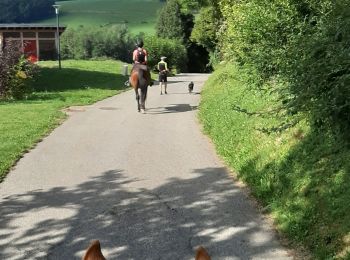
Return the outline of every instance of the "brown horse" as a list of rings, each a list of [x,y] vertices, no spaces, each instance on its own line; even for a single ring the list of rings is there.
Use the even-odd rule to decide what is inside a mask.
[[[82,260],[106,260],[102,253],[100,243],[98,240],[94,240],[89,247],[86,252]],[[208,253],[204,247],[200,246],[196,251],[195,260],[211,260],[211,258]]]
[[[144,113],[145,111],[145,103],[147,96],[147,94],[148,86],[151,85],[151,78],[150,73],[146,65],[136,64],[135,64],[132,70],[130,78],[130,83],[132,87],[133,87],[135,91],[138,108],[138,111]],[[140,101],[141,98],[141,103]]]

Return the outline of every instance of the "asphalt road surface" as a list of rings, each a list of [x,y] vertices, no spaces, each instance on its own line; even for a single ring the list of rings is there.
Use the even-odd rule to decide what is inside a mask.
[[[255,208],[254,204],[235,182],[216,155],[212,144],[201,132],[197,117],[201,88],[208,75],[194,74],[184,74],[170,79],[167,95],[160,95],[158,86],[150,87],[145,114],[138,113],[133,91],[128,91],[90,106],[69,109],[71,116],[59,127],[22,158],[0,186],[0,259],[80,259],[91,240],[97,239],[101,240],[102,250],[107,259],[193,259],[195,247],[205,245],[213,259],[287,259],[292,258],[287,250],[280,245],[273,230]],[[188,94],[187,86],[190,81],[195,81],[194,93]]]

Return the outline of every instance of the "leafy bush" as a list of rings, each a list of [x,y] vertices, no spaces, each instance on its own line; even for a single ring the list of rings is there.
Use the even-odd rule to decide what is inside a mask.
[[[177,72],[186,71],[187,57],[187,53],[186,49],[182,44],[180,40],[166,39],[161,38],[154,36],[149,36],[144,38],[145,46],[149,53],[148,60],[148,64],[151,68],[155,68],[155,67],[160,60],[160,56],[166,56],[168,65],[171,69],[176,69]]]
[[[14,42],[8,41],[5,47],[0,53],[0,98],[5,99],[13,98],[16,99],[21,99],[25,97],[31,93],[31,90],[28,84],[25,84],[28,79],[32,78],[35,74],[37,70],[36,66],[25,59],[21,53],[19,45]]]

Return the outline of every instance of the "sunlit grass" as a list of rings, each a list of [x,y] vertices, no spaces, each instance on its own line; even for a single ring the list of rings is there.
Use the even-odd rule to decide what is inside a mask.
[[[98,27],[103,26],[108,26],[118,24],[123,24],[127,25],[131,32],[135,34],[142,32],[149,34],[155,34],[155,26],[158,10],[162,7],[163,3],[158,0],[79,0],[73,0],[71,1],[66,1],[58,2],[61,6],[60,20],[62,24],[76,28],[81,26],[88,27],[94,26]],[[40,21],[40,23],[47,24],[56,24],[55,16],[50,19]]]
[[[258,129],[275,126],[279,121],[273,116],[262,117],[236,111],[233,107],[238,106],[250,112],[266,111],[275,105],[274,97],[269,93],[264,94],[249,87],[240,76],[242,72],[232,65],[226,65],[214,73],[207,83],[202,95],[202,101],[200,107],[200,118],[204,125],[205,132],[213,139],[218,152],[225,160],[230,167],[236,171],[238,176],[250,186],[254,194],[272,214],[280,231],[284,232],[293,241],[307,247],[315,259],[330,259],[340,257],[350,260],[350,252],[346,253],[350,248],[350,220],[349,216],[350,208],[350,150],[346,144],[332,135],[322,132],[313,131],[308,125],[306,121],[302,121],[294,127],[279,133],[265,134]]]

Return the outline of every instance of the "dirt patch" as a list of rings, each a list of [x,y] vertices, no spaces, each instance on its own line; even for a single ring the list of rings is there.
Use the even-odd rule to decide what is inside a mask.
[[[73,106],[66,108],[61,111],[68,115],[70,115],[77,112],[85,112],[88,108],[88,106]]]

